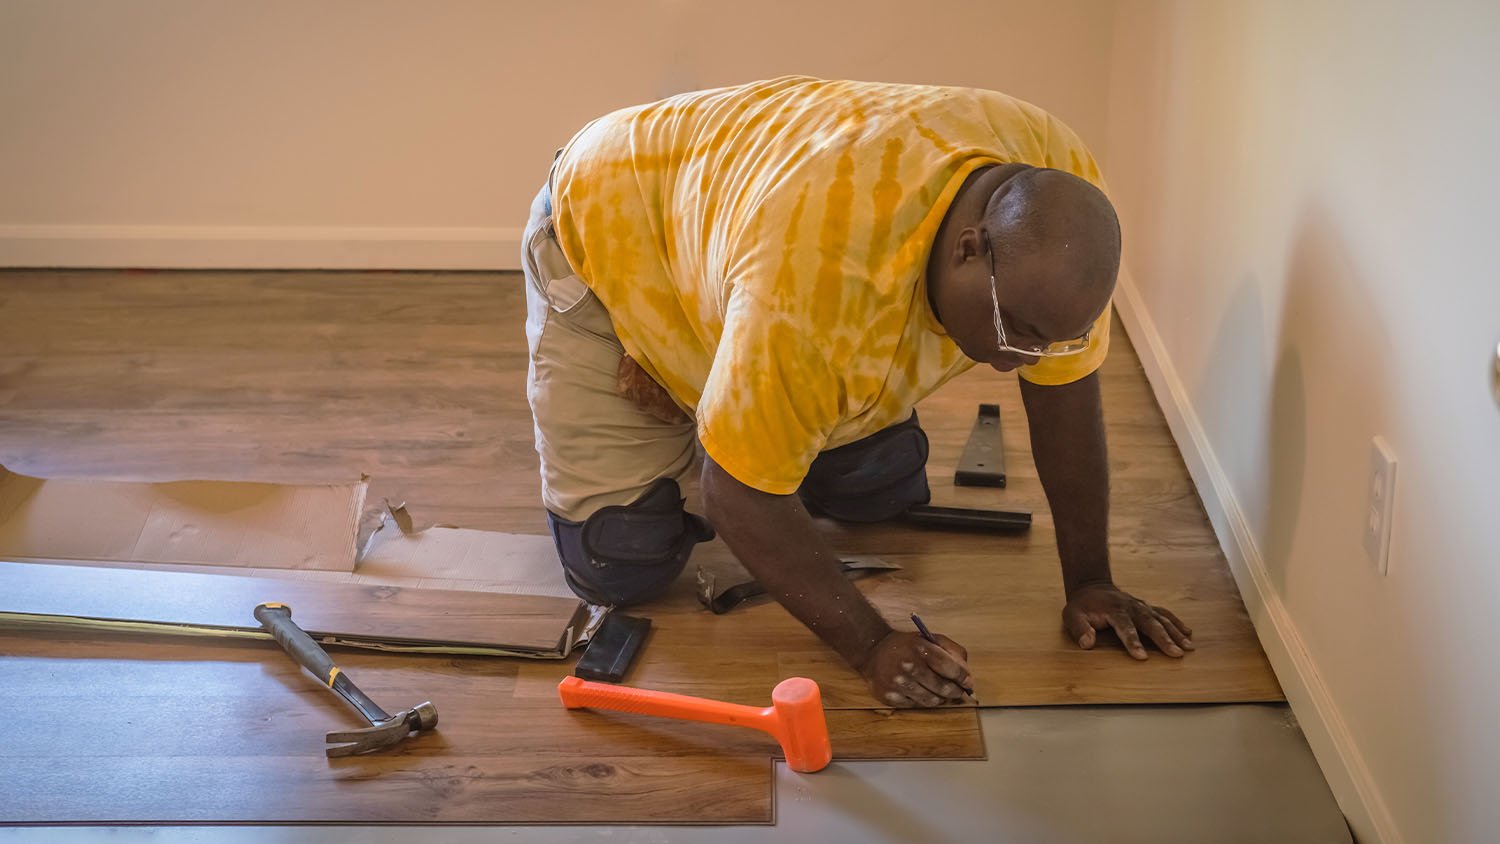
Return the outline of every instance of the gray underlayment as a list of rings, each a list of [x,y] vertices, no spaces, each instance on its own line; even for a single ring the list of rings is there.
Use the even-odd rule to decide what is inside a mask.
[[[204,844],[281,844],[285,842],[403,844],[419,837],[425,844],[606,841],[635,844],[710,841],[716,844],[751,842],[1023,842],[1027,844],[1271,844],[1346,844],[1353,839],[1291,711],[1283,705],[1059,707],[985,710],[981,715],[988,754],[987,761],[838,762],[816,775],[797,774],[777,764],[776,825],[727,827],[676,826],[322,827],[33,828],[0,830],[0,842]]]

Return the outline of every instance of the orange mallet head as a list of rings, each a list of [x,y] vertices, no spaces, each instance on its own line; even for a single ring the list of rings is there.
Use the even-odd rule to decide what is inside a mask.
[[[583,680],[570,675],[559,684],[559,695],[565,707],[571,709],[584,707],[754,728],[770,734],[779,742],[789,767],[798,772],[817,772],[831,762],[831,747],[818,685],[812,679],[797,677],[784,680],[773,689],[771,707],[759,708],[659,691],[633,688]]]

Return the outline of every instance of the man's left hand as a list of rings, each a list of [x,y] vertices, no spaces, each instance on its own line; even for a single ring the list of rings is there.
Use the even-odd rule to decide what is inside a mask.
[[[1179,658],[1195,647],[1190,639],[1191,629],[1166,608],[1149,604],[1119,589],[1111,583],[1080,586],[1070,597],[1063,611],[1064,630],[1081,648],[1092,649],[1097,641],[1096,631],[1112,628],[1131,656],[1139,661],[1149,658],[1142,641],[1142,633],[1168,656]]]

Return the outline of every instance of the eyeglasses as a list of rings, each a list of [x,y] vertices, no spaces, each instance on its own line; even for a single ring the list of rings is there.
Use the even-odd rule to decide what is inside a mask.
[[[1091,329],[1086,331],[1080,338],[1050,343],[1044,346],[1016,347],[1008,343],[1002,322],[999,308],[993,249],[991,246],[990,251],[991,273],[991,292],[994,311],[994,324],[998,340],[997,350],[1013,352],[1027,356],[1042,357],[1060,357],[1078,354],[1089,348]]]

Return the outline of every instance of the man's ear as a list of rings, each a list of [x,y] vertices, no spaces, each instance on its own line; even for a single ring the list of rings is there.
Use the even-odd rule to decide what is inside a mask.
[[[986,247],[981,231],[974,227],[966,227],[959,234],[955,246],[955,258],[961,263],[984,254]]]

